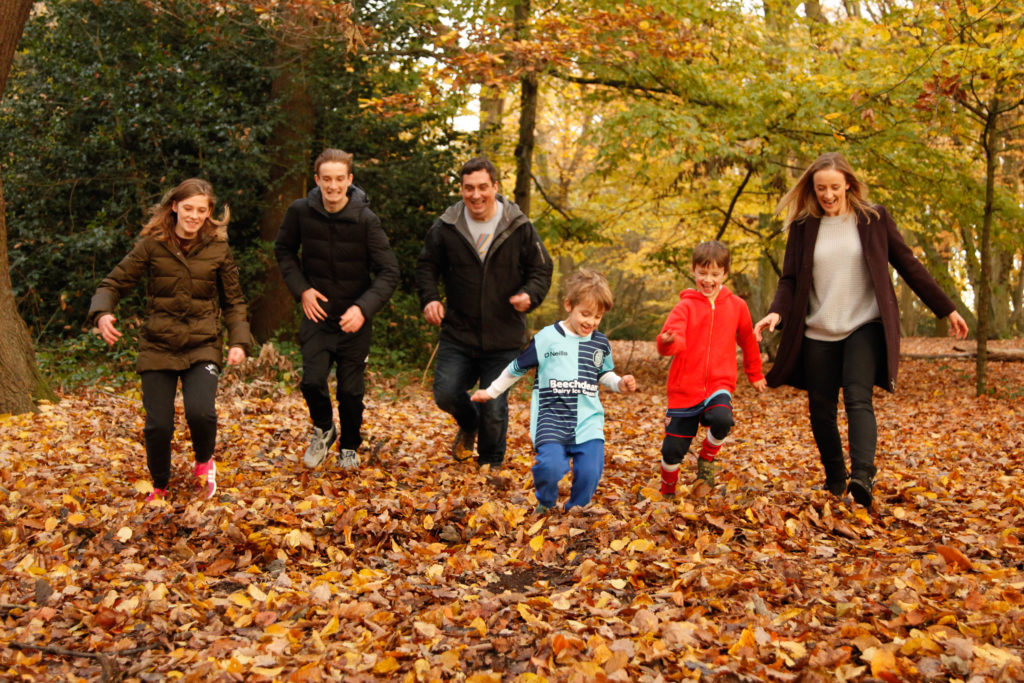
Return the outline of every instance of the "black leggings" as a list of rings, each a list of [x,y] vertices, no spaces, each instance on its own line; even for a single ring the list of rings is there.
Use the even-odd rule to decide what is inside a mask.
[[[200,362],[183,371],[146,371],[141,373],[143,406],[146,414],[144,433],[148,466],[155,488],[167,488],[171,470],[171,444],[174,428],[174,401],[179,377],[181,381],[186,421],[190,431],[197,464],[207,462],[213,457],[216,439],[217,423],[215,400],[220,368],[213,362]]]
[[[870,485],[877,471],[874,464],[877,438],[876,418],[873,409],[873,388],[878,369],[884,361],[884,332],[881,323],[869,323],[859,328],[841,341],[827,342],[804,338],[803,343],[803,366],[807,387],[811,427],[817,445],[828,483],[838,483],[846,480],[846,468],[837,419],[838,394],[841,387],[848,421],[848,434],[851,476]]]

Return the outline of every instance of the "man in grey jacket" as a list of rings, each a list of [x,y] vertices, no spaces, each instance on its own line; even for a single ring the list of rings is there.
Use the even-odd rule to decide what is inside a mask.
[[[492,162],[483,156],[467,161],[459,171],[462,200],[447,209],[429,229],[418,262],[416,282],[426,321],[441,328],[434,375],[433,393],[438,406],[453,416],[459,427],[451,450],[457,461],[471,458],[476,444],[478,464],[500,467],[505,456],[508,413],[506,396],[480,405],[470,401],[468,391],[478,385],[486,388],[518,354],[527,340],[526,314],[541,304],[550,286],[554,266],[534,226],[515,204],[498,195],[498,171]],[[443,283],[444,297],[438,287]]]

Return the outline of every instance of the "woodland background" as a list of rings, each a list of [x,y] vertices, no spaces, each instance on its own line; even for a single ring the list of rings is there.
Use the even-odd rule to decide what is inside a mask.
[[[989,351],[1021,354],[1024,287],[1024,6],[1006,1],[539,2],[215,0],[13,0],[0,5],[0,431],[0,672],[19,680],[586,680],[1018,680],[1022,659],[1021,363],[987,361]],[[905,360],[897,395],[880,395],[879,509],[874,517],[822,492],[801,394],[784,391],[737,396],[739,423],[716,491],[687,484],[677,502],[660,501],[655,479],[665,365],[649,344],[687,278],[692,245],[716,237],[734,247],[732,287],[760,318],[774,292],[786,235],[773,207],[807,162],[830,149],[845,152],[971,325],[973,342],[918,339],[945,331],[897,279],[907,351],[943,358]],[[411,284],[415,256],[428,225],[457,195],[455,170],[477,152],[490,155],[504,172],[501,189],[531,215],[556,261],[556,285],[530,323],[537,329],[558,316],[558,279],[583,263],[607,273],[618,303],[604,321],[620,371],[635,371],[645,388],[637,397],[608,396],[610,460],[595,506],[569,515],[533,518],[525,386],[514,398],[511,463],[498,473],[452,463],[446,454],[453,427],[429,400],[429,361],[437,331],[424,324]],[[205,504],[181,486],[166,507],[140,504],[146,488],[132,338],[110,351],[83,325],[90,293],[136,238],[145,209],[182,178],[206,176],[233,211],[230,232],[262,350],[244,369],[225,376],[220,399],[222,491]],[[356,182],[368,192],[402,264],[403,285],[375,324],[368,448],[357,477],[329,470],[316,477],[297,466],[309,425],[294,385],[296,307],[281,287],[270,246],[286,206],[310,188],[312,159],[327,144],[356,154]],[[140,295],[121,303],[119,316],[130,338],[143,304]],[[185,477],[187,440],[179,434],[176,477]]]
[[[18,2],[32,11],[13,57],[0,108],[0,143],[9,265],[11,305],[41,350],[44,369],[98,350],[91,368],[110,358],[82,325],[92,291],[136,238],[145,208],[183,177],[206,176],[232,209],[231,240],[241,265],[259,340],[292,344],[298,308],[283,289],[270,248],[286,206],[311,187],[311,160],[327,144],[354,152],[356,182],[367,190],[401,260],[403,285],[378,322],[373,361],[383,367],[426,364],[437,331],[425,326],[410,282],[421,240],[432,219],[456,197],[455,170],[471,154],[489,153],[504,172],[502,189],[532,216],[557,262],[556,280],[583,262],[607,273],[619,302],[604,323],[613,339],[651,339],[688,278],[690,247],[712,237],[726,240],[736,253],[731,287],[747,298],[756,320],[774,293],[785,237],[775,204],[806,163],[825,150],[842,150],[869,183],[872,198],[890,207],[906,238],[950,293],[982,343],[975,388],[985,391],[984,359],[988,339],[1020,336],[1023,325],[1024,200],[1024,10],[1018,2],[702,2],[373,1],[367,2],[162,0]],[[905,335],[933,334],[937,324],[912,293],[899,286]],[[555,290],[533,320],[537,329],[558,316]],[[142,312],[139,297],[120,306],[123,322]],[[5,320],[0,337],[13,337]]]

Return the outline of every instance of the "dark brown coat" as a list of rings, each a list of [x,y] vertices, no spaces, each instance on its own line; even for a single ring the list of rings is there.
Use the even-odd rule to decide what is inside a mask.
[[[879,216],[858,216],[857,227],[883,324],[886,347],[886,364],[879,367],[875,384],[889,391],[895,391],[900,345],[900,325],[898,305],[888,265],[892,264],[900,276],[933,312],[942,319],[955,311],[955,305],[915,256],[903,239],[884,206],[876,206]],[[810,217],[790,224],[782,274],[770,311],[781,316],[782,337],[774,365],[766,376],[769,386],[775,387],[786,384],[799,388],[806,388],[802,370],[801,350],[811,291],[813,255],[821,219]]]
[[[222,312],[230,346],[241,346],[248,355],[251,342],[246,306],[240,285],[238,271],[227,242],[223,237],[210,237],[196,245],[185,255],[175,242],[166,242],[144,236],[100,284],[91,301],[89,319],[93,323],[103,314],[114,312],[118,301],[142,279],[147,281],[147,310],[139,338],[139,350],[136,367],[139,372],[154,370],[184,370],[199,362],[209,361],[222,366],[223,356]]]

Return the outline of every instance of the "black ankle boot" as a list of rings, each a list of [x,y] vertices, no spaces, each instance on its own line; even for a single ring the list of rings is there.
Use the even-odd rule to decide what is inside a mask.
[[[847,489],[855,501],[863,507],[870,510],[873,502],[872,485],[871,481],[864,481],[859,478],[851,478]]]

